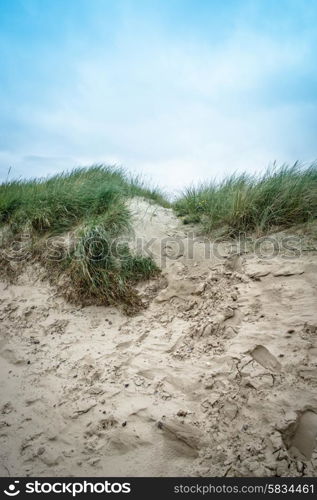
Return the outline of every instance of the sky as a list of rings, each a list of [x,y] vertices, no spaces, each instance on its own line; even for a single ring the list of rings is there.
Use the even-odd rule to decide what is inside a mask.
[[[180,190],[186,185],[208,179],[220,179],[234,172],[259,172],[272,163],[313,162],[317,157],[317,0],[20,0],[0,0],[0,182],[10,178],[20,178],[49,175],[79,166],[103,163],[123,166],[133,173],[141,173],[170,192]]]

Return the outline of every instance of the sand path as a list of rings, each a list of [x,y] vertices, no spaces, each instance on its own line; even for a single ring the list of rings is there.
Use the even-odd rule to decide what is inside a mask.
[[[129,319],[116,309],[109,307],[76,307],[65,302],[32,268],[28,268],[15,284],[1,283],[0,390],[0,474],[40,476],[130,476],[317,475],[316,433],[317,429],[317,368],[316,253],[307,252],[295,259],[286,259],[279,255],[271,259],[262,259],[251,253],[235,256],[227,244],[216,245],[217,255],[208,256],[208,249],[203,238],[197,237],[193,244],[189,228],[181,224],[171,210],[151,205],[141,200],[134,200],[130,207],[135,214],[135,245],[139,248],[144,239],[163,268],[162,278],[140,286],[140,292],[149,303],[149,308]]]

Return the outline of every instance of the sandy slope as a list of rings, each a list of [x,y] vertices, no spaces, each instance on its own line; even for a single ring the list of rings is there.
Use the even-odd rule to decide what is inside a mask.
[[[163,267],[163,278],[140,287],[149,308],[131,319],[113,308],[93,307],[78,308],[64,302],[45,281],[41,281],[39,272],[29,268],[15,285],[1,284],[1,341],[0,466],[2,475],[86,475],[90,476],[169,475],[317,475],[317,452],[315,448],[317,427],[317,370],[316,255],[306,252],[297,259],[260,259],[251,253],[236,257],[225,244],[216,249],[224,256],[205,258],[206,247],[202,238],[196,238],[192,257],[190,240],[171,210],[159,208],[140,200],[133,203],[136,237],[159,238],[151,243],[153,254]],[[140,248],[140,239],[133,244]]]

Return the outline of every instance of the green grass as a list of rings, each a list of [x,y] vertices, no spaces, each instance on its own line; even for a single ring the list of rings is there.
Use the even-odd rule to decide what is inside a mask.
[[[50,272],[49,276],[53,282],[60,283],[64,275],[64,291],[71,298],[81,300],[86,303],[123,303],[132,308],[141,303],[132,285],[139,280],[146,279],[156,274],[159,270],[150,259],[131,254],[127,245],[112,245],[120,235],[129,233],[131,218],[126,202],[129,197],[140,196],[165,206],[169,206],[167,199],[158,188],[150,188],[141,178],[129,176],[123,169],[99,165],[88,168],[81,168],[44,179],[23,180],[7,182],[0,185],[0,225],[5,226],[6,232],[10,237],[7,243],[28,233],[31,239],[30,248],[32,257],[41,261]],[[66,257],[60,260],[48,260],[47,242],[70,231],[76,243]],[[104,253],[100,256],[96,254],[98,249]]]
[[[23,261],[12,266],[6,257],[6,250],[15,241],[25,241],[25,235],[29,235],[28,244],[28,260],[40,261],[47,271],[47,277],[70,299],[84,303],[123,304],[129,312],[143,306],[134,286],[136,282],[156,275],[159,271],[152,259],[132,254],[126,244],[120,242],[120,236],[129,234],[131,217],[126,201],[131,197],[140,196],[166,207],[171,205],[159,188],[150,188],[142,178],[129,176],[123,169],[98,165],[90,168],[82,168],[44,179],[8,181],[0,185],[0,222],[2,243],[1,256],[2,269],[8,269],[8,274],[25,265]],[[260,235],[271,230],[285,228],[315,220],[317,213],[317,164],[306,167],[296,165],[270,168],[262,176],[234,175],[219,183],[213,182],[187,188],[173,205],[178,215],[182,216],[184,223],[200,223],[207,234],[220,229],[222,234],[233,236],[241,232],[255,232]],[[54,252],[61,253],[64,258],[52,258],[48,242],[53,242]],[[68,248],[63,237],[68,234],[71,242]]]
[[[167,207],[169,204],[164,195],[158,188],[149,188],[140,177],[132,177],[125,173],[124,169],[102,166],[87,168],[79,168],[67,173],[62,173],[47,179],[38,179],[7,182],[0,185],[0,223],[9,223],[11,228],[18,231],[27,223],[30,229],[40,232],[46,231],[58,233],[69,229],[82,220],[103,214],[127,197],[141,196]],[[115,219],[119,222],[119,210]]]
[[[257,176],[244,174],[231,176],[219,183],[213,182],[187,188],[176,201],[174,205],[177,215],[184,217],[184,223],[201,222],[204,232],[209,233],[221,228],[224,234],[233,236],[240,232],[250,232],[254,231],[258,234],[263,234],[275,228],[285,228],[312,220],[317,217],[317,164],[313,164],[308,167],[303,167],[297,163],[292,166],[286,166],[269,168],[263,175]]]

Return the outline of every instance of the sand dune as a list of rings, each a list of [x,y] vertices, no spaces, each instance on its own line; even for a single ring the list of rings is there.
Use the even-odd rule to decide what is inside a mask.
[[[1,338],[0,475],[81,476],[317,476],[317,312],[316,308],[317,262],[316,252],[305,252],[295,259],[286,259],[278,255],[269,260],[250,253],[233,254],[229,243],[218,244],[217,255],[206,256],[209,247],[203,237],[197,235],[193,246],[190,234],[195,228],[183,226],[170,209],[159,207],[142,200],[134,200],[130,207],[135,215],[135,236],[130,245],[138,247],[141,241],[152,242],[150,248],[154,257],[162,267],[162,278],[138,286],[149,307],[137,315],[129,318],[113,307],[76,307],[65,302],[42,277],[40,269],[28,266],[15,284],[1,283]]]

